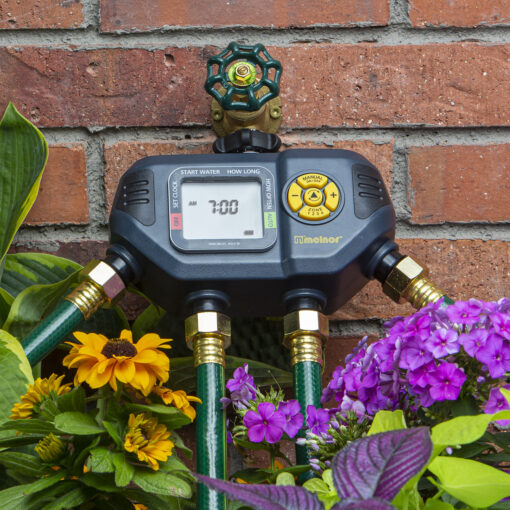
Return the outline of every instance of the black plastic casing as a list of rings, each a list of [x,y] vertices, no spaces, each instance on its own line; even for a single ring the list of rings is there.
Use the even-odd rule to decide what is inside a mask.
[[[121,255],[126,250],[136,259],[142,271],[136,286],[170,313],[184,314],[184,305],[191,292],[214,290],[224,292],[230,301],[228,315],[235,317],[281,316],[286,312],[286,296],[315,295],[324,303],[323,312],[331,314],[358,292],[373,276],[379,260],[394,248],[395,212],[378,170],[362,156],[350,151],[331,149],[294,149],[275,153],[261,154],[255,153],[148,157],[137,162],[121,178],[110,217],[111,252]],[[169,176],[182,167],[211,169],[228,167],[239,168],[262,167],[274,175],[277,233],[275,242],[264,251],[220,252],[186,252],[176,248],[170,240]],[[337,184],[342,196],[339,213],[328,221],[313,223],[299,220],[286,203],[287,189],[294,178],[307,173],[322,173]]]

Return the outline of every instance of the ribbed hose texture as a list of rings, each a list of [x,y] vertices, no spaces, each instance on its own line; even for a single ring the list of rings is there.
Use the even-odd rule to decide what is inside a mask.
[[[197,367],[197,396],[202,400],[202,404],[197,405],[197,446],[197,473],[224,480],[226,476],[226,429],[225,412],[221,408],[220,399],[225,396],[225,390],[224,369],[221,365],[213,363],[205,363]],[[223,510],[227,507],[225,497],[199,483],[198,488],[198,510]]]
[[[310,361],[296,363],[293,368],[293,373],[294,395],[300,404],[302,412],[306,421],[306,409],[308,405],[313,405],[320,408],[320,402],[322,390],[321,379],[321,367],[319,363]],[[303,446],[296,446],[296,456],[297,464],[302,465],[309,464],[310,456],[307,447]],[[313,476],[311,472],[301,475],[300,480],[303,481]],[[304,431],[299,437],[305,437]]]
[[[23,347],[26,355],[31,365],[34,366],[58,346],[66,336],[76,328],[84,319],[82,312],[73,304],[67,300],[63,300],[51,314],[33,330],[23,342]]]

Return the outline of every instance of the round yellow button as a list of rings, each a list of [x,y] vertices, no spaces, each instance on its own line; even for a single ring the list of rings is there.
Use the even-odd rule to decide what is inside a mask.
[[[311,188],[307,190],[306,190],[304,194],[304,201],[307,205],[311,206],[315,206],[320,205],[323,201],[323,196],[322,191],[316,188]]]

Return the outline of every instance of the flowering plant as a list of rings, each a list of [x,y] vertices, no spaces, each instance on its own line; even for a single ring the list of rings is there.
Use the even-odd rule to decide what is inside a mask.
[[[407,318],[398,317],[385,324],[387,332],[385,337],[369,345],[366,336],[352,354],[346,358],[346,365],[337,367],[322,397],[323,404],[335,399],[339,410],[354,409],[359,413],[371,415],[382,409],[404,409],[409,420],[431,419],[437,422],[455,414],[455,409],[462,406],[465,414],[471,414],[482,411],[489,413],[510,408],[497,389],[506,383],[506,374],[510,369],[510,300],[504,299],[497,302],[486,302],[470,299],[445,307],[442,302],[431,304]]]
[[[10,486],[0,492],[1,509],[18,508],[141,509],[162,510],[171,507],[192,508],[193,476],[176,454],[178,448],[186,455],[192,455],[175,431],[195,419],[195,411],[191,403],[199,400],[181,391],[174,391],[162,385],[169,380],[169,359],[162,350],[170,348],[169,340],[149,333],[134,343],[130,331],[124,329],[118,338],[109,339],[99,334],[74,333],[77,342],[70,342],[71,350],[63,361],[64,365],[75,370],[74,385],[63,382],[63,376],[52,375],[48,378],[37,378],[13,406],[10,418],[0,426],[0,462],[11,479]]]

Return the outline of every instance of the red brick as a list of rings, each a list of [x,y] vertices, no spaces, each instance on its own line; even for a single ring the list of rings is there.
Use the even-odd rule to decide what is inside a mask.
[[[510,222],[510,202],[507,198],[510,194],[510,144],[482,146],[448,146],[412,147],[409,152],[410,183],[408,193],[408,200],[412,214],[411,221],[420,224],[431,224],[449,222]]]
[[[108,211],[110,211],[120,177],[128,170],[131,165],[141,158],[155,155],[212,153],[212,145],[215,137],[179,142],[165,142],[153,141],[147,142],[123,141],[104,147],[105,163],[105,185]],[[299,141],[299,137],[291,134],[282,136],[284,148],[339,148],[358,152],[378,167],[382,174],[388,189],[391,190],[391,177],[393,161],[393,143],[376,144],[370,141],[339,141],[331,145],[316,144],[308,142],[303,143]]]
[[[501,241],[426,239],[403,239],[398,241],[401,253],[413,256],[428,264],[431,279],[453,299],[466,300],[473,297],[485,300],[496,300],[509,295],[508,282],[510,275],[510,243]],[[409,304],[397,305],[383,294],[380,282],[372,281],[347,304],[330,317],[330,319],[349,320],[373,318],[388,318],[398,315],[410,315],[414,310]]]
[[[270,52],[284,64],[281,88],[284,107],[284,127],[393,127],[422,125],[448,127],[471,126],[510,126],[510,112],[506,99],[510,93],[510,45],[465,43],[383,46],[363,43],[358,45],[297,45],[286,48],[270,48]],[[75,50],[26,47],[0,49],[0,108],[11,98],[19,110],[40,126],[170,126],[208,123],[210,98],[203,91],[206,59],[218,48],[119,49]]]
[[[409,5],[409,13],[412,25],[419,28],[434,26],[476,27],[477,26],[506,25],[510,24],[510,3],[506,0],[450,0],[446,1],[442,0],[410,0]]]
[[[28,225],[55,224],[65,223],[70,224],[87,224],[89,220],[89,207],[87,189],[86,158],[83,144],[70,144],[68,145],[56,145],[50,147],[48,161],[42,178],[38,196],[24,223]]]
[[[82,0],[21,0],[3,0],[0,3],[0,29],[67,29],[81,27],[84,21]]]
[[[389,0],[366,0],[362,2],[355,0],[325,0],[321,1],[297,0],[290,2],[286,0],[272,0],[261,2],[254,2],[250,0],[238,0],[222,6],[208,0],[182,0],[178,2],[169,2],[165,0],[153,0],[149,9],[145,3],[134,0],[101,0],[101,30],[106,32],[119,31],[148,31],[169,27],[210,26],[214,27],[233,26],[258,26],[272,28],[305,27],[317,25],[346,26],[376,26],[387,25],[389,18]]]

